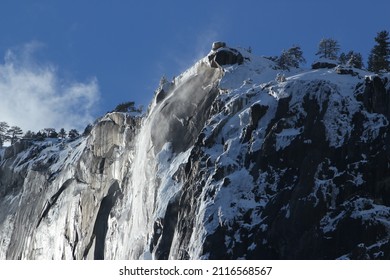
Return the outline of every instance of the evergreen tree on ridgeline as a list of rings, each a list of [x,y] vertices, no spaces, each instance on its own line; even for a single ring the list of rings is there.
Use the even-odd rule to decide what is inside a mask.
[[[382,71],[390,71],[390,51],[389,32],[384,30],[385,31],[380,31],[375,38],[376,43],[377,43],[372,49],[369,56],[368,61],[368,70],[373,72],[378,73]]]
[[[339,42],[331,38],[325,38],[321,40],[318,47],[318,52],[315,54],[317,55],[321,58],[333,60],[337,60],[340,47]]]
[[[11,126],[7,131],[7,135],[11,142],[11,145],[15,143],[17,140],[21,139],[21,137],[23,134],[23,132],[21,128],[17,126]]]
[[[50,138],[56,138],[58,137],[58,133],[56,132],[55,128],[45,128],[44,130],[47,137]]]
[[[23,138],[26,139],[34,139],[36,138],[36,134],[30,130],[29,130],[24,134]]]
[[[118,104],[114,110],[112,111],[115,112],[132,113],[142,113],[142,107],[137,107],[135,106],[135,102],[131,101],[127,102],[126,102]]]
[[[62,139],[66,138],[67,133],[66,132],[64,128],[61,128],[58,134],[58,137]]]
[[[68,133],[68,135],[69,139],[73,140],[80,136],[79,132],[75,129],[71,129]]]
[[[345,65],[360,69],[362,69],[364,65],[363,64],[363,59],[361,54],[357,52],[351,51],[349,51],[346,55],[344,52],[340,54],[339,58],[339,62],[341,65]]]
[[[8,123],[4,122],[0,122],[0,148],[3,147],[4,143],[7,139],[7,132],[9,128],[9,127]]]
[[[295,68],[299,68],[300,63],[305,63],[306,61],[303,56],[303,52],[299,46],[294,46],[292,47],[286,51],[287,50],[283,50],[281,56],[277,59],[277,63],[280,68],[287,70],[291,68],[291,67]]]

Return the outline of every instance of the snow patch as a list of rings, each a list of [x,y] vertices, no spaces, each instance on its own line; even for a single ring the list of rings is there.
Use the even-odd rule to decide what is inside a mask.
[[[303,132],[303,128],[285,128],[287,129],[283,129],[280,133],[276,133],[276,151],[278,151],[285,148],[290,145],[293,140],[299,135]]]

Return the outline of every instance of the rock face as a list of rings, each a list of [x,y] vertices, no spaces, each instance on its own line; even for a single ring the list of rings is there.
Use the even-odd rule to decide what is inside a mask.
[[[0,217],[0,230],[1,242],[0,259],[75,259],[92,258],[99,255],[100,246],[96,239],[104,234],[96,232],[98,228],[102,229],[108,220],[102,221],[100,212],[110,207],[108,202],[112,197],[117,198],[120,193],[118,182],[126,171],[128,163],[127,159],[133,148],[133,139],[140,124],[139,120],[129,118],[122,114],[109,114],[97,123],[88,138],[83,138],[67,143],[59,143],[46,141],[32,143],[22,151],[10,158],[3,158],[0,167],[1,212]]]
[[[390,92],[389,75],[375,76],[354,68],[355,75],[327,69],[289,71],[284,82],[276,82],[275,78],[280,71],[272,61],[222,46],[212,52],[164,88],[163,96],[157,93],[146,117],[136,118],[119,113],[111,113],[97,121],[88,135],[71,142],[60,143],[56,141],[24,142],[0,152],[0,259],[338,259],[390,259],[390,188],[389,145]]]

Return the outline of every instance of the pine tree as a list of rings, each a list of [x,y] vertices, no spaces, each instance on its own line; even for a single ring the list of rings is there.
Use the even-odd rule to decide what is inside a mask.
[[[45,128],[44,130],[48,138],[56,138],[58,137],[58,133],[56,132],[55,128]]]
[[[363,64],[363,59],[361,54],[360,53],[356,53],[352,51],[350,51],[347,55],[347,65],[348,65],[355,68],[362,69],[364,65]]]
[[[39,141],[43,141],[44,139],[45,137],[46,139],[46,135],[43,135],[45,134],[41,131],[38,131],[36,134],[36,139]]]
[[[62,139],[64,139],[66,136],[67,135],[65,129],[63,128],[61,128],[58,134],[58,137]]]
[[[142,109],[143,110],[141,106],[137,108],[135,105],[135,102],[131,101],[127,102],[126,102],[118,104],[114,110],[112,111],[115,112],[133,113],[142,113]]]
[[[373,72],[378,73],[382,71],[390,71],[390,51],[389,32],[388,32],[384,30],[384,31],[379,32],[375,38],[375,40],[377,43],[372,49],[369,56],[368,61],[368,70]]]
[[[34,139],[36,138],[36,134],[30,130],[29,130],[24,134],[23,138],[26,139]]]
[[[49,138],[58,138],[58,132],[57,134],[56,130],[54,130],[49,134]]]
[[[339,57],[339,63],[342,65],[346,65],[348,60],[345,53],[343,52],[342,52]]]
[[[72,140],[78,137],[79,137],[80,134],[79,133],[76,129],[71,129],[68,133],[68,137]]]
[[[303,52],[299,46],[293,46],[293,47],[287,50],[288,51],[283,50],[281,55],[280,56],[277,61],[279,67],[283,69],[289,69],[290,67],[299,68],[299,65],[306,62],[303,56]]]
[[[320,58],[335,60],[337,60],[338,56],[338,53],[340,49],[339,43],[335,40],[331,38],[326,38],[321,40],[318,47],[318,51],[316,54],[317,56],[318,54]]]
[[[339,62],[341,65],[345,65],[360,69],[364,68],[363,67],[363,61],[362,56],[360,53],[352,51],[349,51],[346,55],[344,52],[340,54],[339,58]]]
[[[277,63],[280,68],[285,70],[290,68],[289,67],[288,65],[290,64],[289,59],[287,53],[287,51],[285,50],[283,50],[281,55],[280,56],[277,60]]]
[[[0,149],[4,144],[4,143],[7,139],[7,132],[9,128],[9,125],[5,122],[0,122]]]
[[[37,136],[40,136],[38,137],[43,139],[42,140],[48,137],[47,133],[45,129],[40,130],[37,134]]]
[[[11,145],[15,143],[18,139],[20,139],[23,134],[23,132],[21,128],[17,126],[11,126],[7,131],[7,135],[9,138],[11,142]]]
[[[6,133],[6,131],[7,131],[9,127],[8,123],[4,122],[0,122],[0,133]]]

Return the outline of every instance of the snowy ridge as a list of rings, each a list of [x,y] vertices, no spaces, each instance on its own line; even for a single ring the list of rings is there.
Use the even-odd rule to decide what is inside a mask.
[[[278,71],[270,67],[257,66],[260,61],[249,64],[225,68],[225,75],[220,83],[223,93],[216,99],[216,104],[225,104],[210,120],[204,131],[205,137],[203,143],[207,143],[210,138],[214,139],[213,146],[201,150],[209,170],[202,177],[205,182],[200,196],[205,198],[199,203],[199,214],[196,218],[195,227],[189,246],[189,258],[216,258],[209,253],[202,253],[202,244],[206,243],[207,236],[211,236],[223,228],[225,232],[230,232],[225,237],[226,254],[232,253],[236,243],[242,243],[239,237],[244,235],[245,230],[260,227],[263,231],[267,231],[267,225],[262,223],[265,217],[261,214],[276,196],[267,194],[267,188],[275,192],[282,188],[291,189],[295,186],[284,186],[281,179],[290,167],[277,170],[272,168],[258,175],[258,179],[254,178],[245,163],[248,152],[253,153],[266,149],[267,137],[275,137],[274,149],[278,152],[289,146],[297,138],[303,138],[303,143],[310,145],[315,141],[304,136],[305,127],[301,120],[308,116],[305,100],[314,100],[313,105],[318,105],[318,113],[324,117],[322,121],[328,146],[335,149],[340,148],[348,142],[354,129],[353,118],[356,112],[363,112],[365,119],[363,126],[362,141],[374,141],[389,124],[385,115],[365,111],[363,103],[356,99],[356,86],[364,81],[363,75],[351,76],[340,76],[335,69],[305,71],[286,77],[286,81],[279,83],[268,78],[277,76]],[[326,167],[333,170],[333,179],[320,179],[316,173],[313,191],[303,200],[314,201],[314,208],[330,194],[328,207],[335,208],[340,186],[336,179],[345,175],[353,177],[347,181],[358,187],[365,184],[362,173],[349,171],[338,172],[336,167]],[[255,104],[268,109],[262,117],[248,142],[242,142],[251,119],[250,112]],[[288,118],[281,119],[283,124],[281,128],[277,128],[273,124],[281,99],[288,99]],[[286,219],[290,218],[290,207],[288,203],[280,208]],[[250,223],[236,222],[247,219],[243,217],[249,214]],[[256,247],[253,241],[247,249],[248,253]],[[382,206],[384,213],[389,213],[390,208]],[[269,133],[269,127],[275,127],[275,133]],[[359,212],[358,207],[353,217],[357,217]],[[254,63],[257,71],[252,71]],[[269,241],[263,239],[263,245]],[[294,175],[293,180],[299,178]],[[285,160],[280,158],[281,163]]]

